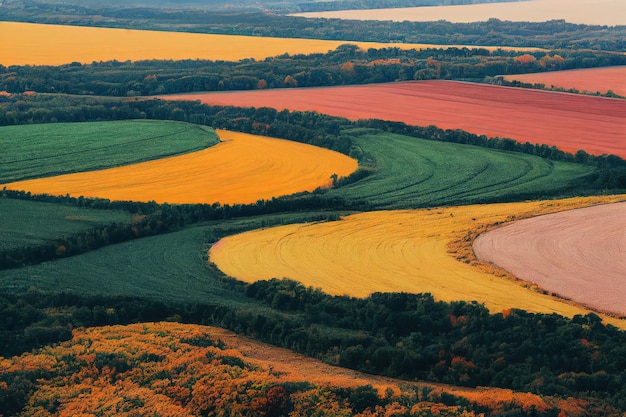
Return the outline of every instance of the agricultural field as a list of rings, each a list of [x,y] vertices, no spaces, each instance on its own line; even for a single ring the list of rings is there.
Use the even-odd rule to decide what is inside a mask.
[[[532,0],[528,1],[464,5],[382,9],[360,10],[347,10],[327,12],[300,13],[293,15],[314,18],[318,17],[357,20],[429,21],[435,21],[444,20],[456,23],[484,21],[492,18],[511,21],[522,22],[528,21],[535,22],[564,19],[568,22],[591,25],[604,25],[613,26],[626,24],[626,4],[620,0],[603,0],[599,2],[591,0],[571,0],[567,2],[567,7],[563,7],[563,0]]]
[[[626,131],[624,123],[626,115],[626,101],[615,99],[450,81],[437,80],[308,89],[286,89],[162,96],[170,100],[200,100],[204,103],[245,107],[269,107],[305,111],[314,111],[355,120],[373,118],[404,122],[408,124],[424,126],[434,125],[444,129],[462,129],[472,133],[513,138],[519,141],[556,146],[564,151],[575,152],[582,149],[591,154],[614,154],[626,158]]]
[[[579,164],[551,161],[534,156],[458,144],[439,142],[386,133],[357,135],[354,140],[356,146],[364,156],[364,164],[376,162],[372,172],[368,177],[336,189],[329,190],[328,194],[355,200],[364,200],[378,209],[414,208],[517,200],[572,193],[576,190],[584,191],[584,178],[593,172],[593,168]]]
[[[622,255],[626,244],[626,203],[618,203],[568,211],[522,220],[493,230],[479,236],[474,243],[474,250],[478,259],[498,265],[524,281],[530,282],[553,293],[576,301],[600,311],[604,311],[622,317],[626,317],[626,281],[626,258]]]
[[[85,295],[94,294],[125,297],[136,296],[164,302],[216,303],[253,308],[254,302],[233,291],[227,291],[219,282],[220,275],[208,268],[206,262],[206,244],[226,234],[275,225],[309,221],[320,213],[283,213],[283,214],[202,224],[179,231],[130,241],[108,246],[79,255],[58,259],[54,261],[14,269],[0,270],[0,287],[3,291],[16,292],[23,291],[33,286],[45,291],[67,291]],[[50,212],[58,207],[32,203],[42,214]]]
[[[623,196],[599,197],[451,207],[408,211],[377,211],[352,215],[335,222],[287,225],[225,237],[210,248],[210,261],[226,274],[248,282],[279,277],[290,278],[331,294],[364,297],[375,292],[388,292],[431,293],[437,299],[446,301],[463,300],[476,300],[495,313],[512,307],[534,312],[555,313],[571,317],[575,314],[586,314],[585,309],[531,289],[524,283],[505,278],[506,274],[475,263],[467,249],[477,232],[499,223],[567,209],[624,200]],[[626,321],[612,320],[622,328],[626,328]]]
[[[53,242],[60,237],[74,234],[88,230],[96,226],[116,222],[130,223],[134,217],[128,212],[120,211],[91,209],[47,203],[18,200],[2,197],[0,191],[0,251],[6,251],[26,246],[37,245],[47,242]]]
[[[209,203],[234,204],[253,203],[259,200],[332,186],[331,175],[346,176],[357,169],[357,161],[339,153],[305,144],[248,134],[219,130],[220,144],[197,152],[120,167],[10,183],[0,185],[9,189],[26,190],[33,193],[95,197],[113,200],[154,201],[158,203]]]
[[[2,162],[0,166],[0,183],[4,183],[76,172],[89,171],[125,165],[187,153],[207,148],[218,143],[219,139],[212,129],[188,123],[151,120],[127,120],[111,122],[57,123],[0,127],[0,143],[2,147]]]
[[[574,89],[581,92],[598,93],[604,94],[610,91],[621,96],[626,96],[626,66],[618,66],[616,67],[605,67],[535,73],[511,75],[504,76],[503,78],[508,81],[518,81],[522,83],[537,84],[542,84],[549,88],[570,89]]]
[[[325,53],[347,43],[355,44],[364,49],[372,48],[397,47],[404,49],[424,49],[438,46],[427,44],[337,41],[310,39],[282,38],[172,32],[37,24],[11,22],[0,22],[0,37],[4,40],[0,45],[0,64],[7,66],[12,65],[60,65],[74,62],[83,63],[117,60],[117,61],[202,59],[234,61],[251,58],[260,60],[269,57],[285,54],[300,54]]]

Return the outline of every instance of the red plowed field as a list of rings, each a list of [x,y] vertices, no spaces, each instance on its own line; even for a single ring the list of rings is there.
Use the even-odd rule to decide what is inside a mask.
[[[626,66],[614,66],[616,67],[592,68],[571,70],[557,71],[511,75],[503,76],[507,81],[516,80],[524,83],[539,84],[543,84],[550,87],[569,89],[573,88],[582,92],[586,91],[592,93],[600,92],[604,94],[610,90],[616,94],[626,97]]]
[[[521,279],[535,283],[542,288],[596,309],[626,316],[626,235],[626,203],[616,203],[573,210],[526,219],[495,229],[480,236],[474,241],[474,251],[479,259],[496,264]]]
[[[447,129],[460,128],[470,132],[490,136],[509,137],[524,142],[553,145],[571,153],[581,149],[593,154],[615,154],[626,158],[626,100],[588,96],[449,81],[416,81],[356,86],[328,87],[309,89],[284,89],[178,95],[161,97],[171,99],[200,100],[205,103],[221,105],[268,107],[305,111],[312,111],[355,119],[375,118],[425,126],[432,125]]]

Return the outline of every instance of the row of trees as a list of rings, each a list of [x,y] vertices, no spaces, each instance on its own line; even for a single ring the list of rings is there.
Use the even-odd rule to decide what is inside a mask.
[[[58,66],[0,66],[0,89],[10,93],[22,93],[27,91],[105,96],[139,96],[190,92],[324,86],[432,79],[468,79],[481,80],[493,76],[564,69],[583,68],[626,64],[626,56],[622,54],[594,51],[513,52],[509,51],[460,48],[413,50],[395,48],[360,50],[354,45],[347,44],[325,54],[297,55],[283,55],[259,61],[248,59],[237,62],[199,60],[118,62],[95,62],[83,65],[76,63]]]
[[[492,19],[484,22],[452,23],[446,21],[426,22],[356,21],[336,19],[314,19],[257,12],[220,12],[208,11],[139,8],[111,9],[110,8],[28,2],[28,6],[24,7],[23,2],[16,2],[17,6],[6,5],[1,11],[3,20],[23,21],[53,24],[65,24],[130,28],[244,35],[359,41],[474,45],[492,45],[534,47],[549,49],[585,49],[626,51],[626,26],[608,26],[573,24],[560,20],[544,22],[515,22]]]
[[[547,395],[574,396],[619,409],[626,410],[626,362],[626,333],[602,324],[600,318],[593,314],[567,319],[554,314],[531,314],[516,309],[492,315],[482,306],[464,302],[446,303],[434,301],[430,294],[414,295],[401,293],[375,294],[365,299],[334,297],[291,281],[271,280],[247,285],[238,283],[230,288],[243,290],[251,301],[246,309],[222,305],[181,304],[158,302],[143,299],[84,296],[73,294],[41,294],[36,291],[0,297],[0,306],[6,319],[1,326],[3,354],[10,354],[45,343],[68,339],[72,327],[151,321],[177,320],[189,323],[216,325],[312,356],[320,358],[329,363],[370,373],[470,386],[493,386]],[[255,308],[258,303],[272,306],[274,311]]]

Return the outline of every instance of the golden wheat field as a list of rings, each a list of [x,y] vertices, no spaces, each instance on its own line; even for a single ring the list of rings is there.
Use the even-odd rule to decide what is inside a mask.
[[[576,314],[586,314],[588,310],[534,290],[527,284],[507,276],[503,271],[478,262],[471,253],[471,245],[477,233],[499,223],[569,209],[624,200],[626,195],[616,196],[578,198],[532,202],[479,205],[403,211],[384,211],[355,214],[335,222],[290,225],[248,232],[224,238],[216,243],[209,251],[210,261],[227,274],[248,282],[273,278],[290,278],[301,282],[307,286],[318,287],[331,294],[364,297],[374,292],[393,292],[430,293],[437,299],[445,301],[462,300],[479,301],[494,313],[510,308],[519,308],[534,312],[558,313],[570,317]],[[626,321],[609,319],[618,326],[626,329]]]
[[[317,188],[332,185],[331,175],[346,176],[357,169],[357,161],[337,152],[300,143],[261,136],[222,130],[216,130],[221,143],[205,150],[183,155],[103,170],[77,173],[0,185],[8,189],[27,190],[34,194],[66,195],[104,198],[112,200],[155,201],[159,203],[210,203],[219,202],[223,204],[248,203],[303,191],[311,191]]]
[[[418,44],[334,41],[310,39],[295,39],[172,32],[52,25],[10,22],[0,22],[0,65],[59,65],[74,62],[87,63],[112,60],[124,61],[131,60],[170,59],[174,60],[193,59],[227,60],[234,61],[246,58],[262,59],[286,53],[297,54],[325,53],[347,43],[355,44],[364,49],[373,48],[396,47],[404,49],[421,49],[433,47],[451,47],[438,45]],[[519,48],[528,50],[538,48]]]

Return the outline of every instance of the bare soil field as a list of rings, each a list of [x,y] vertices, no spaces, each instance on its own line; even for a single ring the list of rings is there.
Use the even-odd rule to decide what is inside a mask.
[[[506,80],[511,81],[519,81],[524,83],[539,84],[543,84],[547,87],[570,89],[575,89],[581,92],[587,92],[594,93],[599,92],[603,94],[610,90],[616,94],[622,96],[626,96],[626,66],[618,66],[614,67],[592,68],[537,73],[510,75],[502,77]]]
[[[36,24],[11,22],[0,22],[0,65],[59,65],[74,62],[87,63],[114,60],[119,61],[161,59],[165,60],[200,59],[235,61],[247,58],[261,59],[286,53],[293,54],[325,53],[347,43],[355,44],[364,49],[373,48],[396,47],[404,49],[421,49],[435,47],[452,47],[438,45],[418,44],[335,41],[308,39],[295,39],[154,31]],[[503,48],[507,49],[538,49],[536,48]]]
[[[626,2],[618,0],[533,0],[528,1],[463,5],[364,10],[349,10],[329,12],[303,13],[296,15],[313,18],[317,17],[362,20],[422,21],[432,21],[445,20],[457,23],[466,22],[485,21],[491,18],[512,21],[527,21],[538,22],[563,19],[572,23],[595,25],[626,25]]]
[[[606,202],[623,201],[624,196],[614,196],[518,203],[495,204],[399,211],[377,211],[352,215],[333,222],[287,225],[248,232],[223,238],[211,247],[209,254],[210,260],[226,274],[247,282],[273,278],[290,278],[331,294],[364,297],[374,292],[391,292],[430,293],[437,299],[450,302],[457,300],[478,301],[495,313],[510,308],[518,308],[533,312],[556,313],[570,317],[576,314],[587,314],[588,310],[543,293],[529,289],[530,285],[506,276],[505,272],[475,261],[463,254],[463,246],[467,246],[470,253],[474,235],[496,224],[533,216]],[[626,320],[613,320],[614,325],[626,328]]]
[[[404,122],[408,124],[425,126],[432,125],[446,129],[458,128],[478,134],[511,138],[524,142],[554,146],[571,153],[581,149],[591,154],[615,154],[626,159],[626,101],[617,99],[450,81],[414,81],[396,83],[304,89],[284,89],[178,95],[162,97],[173,100],[200,100],[204,103],[248,107],[272,107],[280,110],[285,109],[317,112],[354,119],[374,118]]]
[[[34,194],[65,195],[106,198],[112,200],[155,201],[159,203],[219,203],[223,204],[248,203],[303,191],[308,191],[332,185],[331,175],[346,176],[357,169],[357,161],[337,152],[291,141],[229,131],[217,130],[221,143],[197,152],[108,169],[70,174],[3,184],[7,189],[26,190]]]
[[[474,250],[480,260],[493,263],[507,270],[520,279],[531,282],[547,290],[599,310],[626,317],[626,202],[572,210],[523,220],[497,228],[479,236],[474,243]]]

